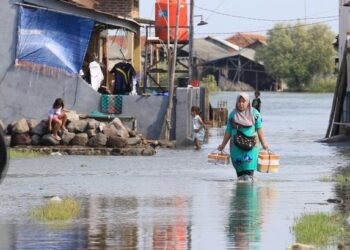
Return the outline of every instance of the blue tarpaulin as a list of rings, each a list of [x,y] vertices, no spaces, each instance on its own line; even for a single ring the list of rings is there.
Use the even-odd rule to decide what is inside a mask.
[[[20,7],[20,18],[18,34],[17,57],[17,63],[27,65],[33,64],[45,66],[65,71],[69,73],[78,73],[82,66],[85,55],[87,49],[94,24],[93,20],[40,9],[33,9],[24,7]]]

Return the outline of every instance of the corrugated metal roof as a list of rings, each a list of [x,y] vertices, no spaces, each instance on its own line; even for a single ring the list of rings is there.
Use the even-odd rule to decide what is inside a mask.
[[[204,38],[200,38],[198,39],[194,39],[193,48],[193,56],[200,59],[204,61],[210,61],[227,56],[230,52],[215,44],[209,41],[208,41]],[[189,51],[189,47],[187,44],[183,49],[183,50],[188,52]]]
[[[209,41],[212,40],[215,42],[215,41],[232,50],[238,51],[240,48],[240,47],[225,40],[225,39],[218,37],[209,36],[206,38],[205,39]]]
[[[124,28],[129,30],[135,33],[140,33],[140,27],[139,23],[132,19],[107,13],[93,9],[78,3],[65,0],[24,0],[24,2],[39,6],[44,7],[50,10],[78,16],[83,17],[94,20],[97,22],[115,27]]]
[[[214,60],[208,61],[209,64],[215,63],[219,61],[227,59],[232,57],[241,56],[248,59],[248,60],[255,61],[255,57],[256,51],[252,49],[248,48],[244,48],[239,51],[234,52],[230,54]],[[259,64],[264,65],[260,62],[256,62]]]

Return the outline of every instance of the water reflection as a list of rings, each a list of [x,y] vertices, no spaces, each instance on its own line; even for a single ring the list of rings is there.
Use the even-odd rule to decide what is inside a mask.
[[[273,188],[265,186],[259,186],[249,183],[237,183],[237,185],[233,192],[230,204],[230,208],[228,230],[228,237],[230,245],[235,247],[235,249],[260,249],[259,245],[261,237],[261,232],[266,214],[262,213],[269,213],[269,207],[272,205],[273,201],[276,197],[276,192]]]
[[[199,234],[195,231],[210,225],[198,220],[194,226],[192,220],[194,209],[185,197],[177,197],[139,199],[132,197],[91,197],[82,201],[82,209],[81,218],[68,225],[56,227],[51,224],[39,224],[34,221],[30,221],[25,224],[19,224],[12,226],[0,226],[0,231],[3,237],[8,239],[8,246],[5,241],[0,242],[1,249],[102,249],[143,249],[166,250],[179,250],[192,249],[192,237]],[[222,211],[227,214],[228,221],[222,225],[222,229],[213,233],[227,237],[227,242],[215,243],[219,246],[226,245],[239,249],[259,249],[264,214],[269,213],[266,204],[271,205],[275,196],[275,190],[268,186],[260,186],[247,183],[238,183],[233,185],[231,198],[227,200],[227,208]],[[201,249],[206,249],[206,243],[214,244],[208,239],[202,239]]]
[[[86,203],[87,210],[85,216],[87,220],[87,245],[88,249],[108,249],[108,247],[113,246],[123,249],[136,249],[138,242],[138,230],[137,226],[133,221],[133,219],[129,220],[124,220],[119,217],[119,213],[127,211],[128,215],[132,218],[137,217],[139,204],[135,197],[119,197],[115,198],[99,197],[91,197]]]
[[[163,250],[168,249],[179,250],[183,250],[187,249],[187,239],[188,233],[187,220],[185,216],[185,212],[186,206],[184,199],[178,197],[174,199],[175,213],[173,218],[153,225],[153,238],[152,236],[153,244],[153,250]]]
[[[345,166],[345,167],[341,164],[344,162],[349,162],[350,158],[350,150],[346,147],[340,147],[342,146],[338,147],[337,146],[338,150],[336,154],[336,157],[334,157],[334,163],[337,168],[335,172],[335,175],[341,176],[343,178],[339,178],[336,182],[334,188],[335,194],[339,201],[343,201],[336,206],[337,210],[344,214],[348,213],[350,210],[350,166]],[[334,197],[329,197],[332,198]]]
[[[92,197],[83,201],[83,210],[81,214],[80,223],[73,222],[72,224],[56,226],[52,224],[37,224],[36,221],[31,221],[26,224],[0,226],[1,239],[4,238],[0,243],[0,249],[4,250],[9,249],[58,249],[62,250],[69,249],[140,249],[169,250],[180,250],[191,249],[190,242],[190,231],[189,220],[187,216],[188,210],[187,202],[184,198],[178,197],[174,197],[158,199],[159,198],[139,200],[134,197],[113,198],[103,197]]]

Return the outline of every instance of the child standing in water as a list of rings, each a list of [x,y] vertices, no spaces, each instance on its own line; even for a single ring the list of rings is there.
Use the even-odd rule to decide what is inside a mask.
[[[65,130],[66,130],[65,125],[67,121],[67,116],[65,112],[69,111],[65,109],[64,108],[64,103],[62,99],[61,98],[57,98],[53,104],[52,108],[49,110],[48,117],[48,130],[52,132],[53,138],[59,141],[62,139],[58,136],[58,132],[60,129]]]
[[[259,111],[260,112],[261,105],[260,92],[261,91],[256,90],[255,93],[255,99],[253,99],[252,103],[252,107]]]
[[[205,132],[204,123],[199,115],[200,111],[199,107],[195,106],[192,106],[191,108],[191,112],[193,127],[193,135],[195,147],[196,151],[197,150],[201,149],[201,142],[202,144],[204,140]]]

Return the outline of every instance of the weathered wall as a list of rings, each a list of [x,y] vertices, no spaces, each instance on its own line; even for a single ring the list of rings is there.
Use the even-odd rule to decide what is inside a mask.
[[[347,0],[339,0],[339,46],[338,50],[339,66],[340,67],[342,59],[343,59],[344,51],[346,48],[347,33],[349,32],[350,24],[350,19],[349,6],[345,6],[343,5],[349,1]],[[344,101],[341,121],[344,122],[350,122],[350,109],[349,111],[350,103],[350,81],[348,76],[347,79],[347,88]],[[348,75],[349,73],[349,55],[347,55],[348,64],[347,69]]]
[[[176,146],[186,146],[194,143],[191,141],[192,131],[192,119],[190,110],[192,106],[200,106],[200,88],[177,88],[176,93]]]
[[[346,35],[347,30],[350,26],[349,11],[349,7],[343,6],[343,4],[348,0],[339,0],[339,48],[338,52],[339,60],[341,60],[344,52],[346,39],[347,33]]]
[[[7,123],[11,122],[19,118],[28,118],[43,119],[47,118],[47,113],[56,98],[60,97],[64,99],[65,105],[68,109],[72,109],[84,113],[90,112],[98,109],[100,101],[100,94],[96,92],[84,81],[78,77],[72,77],[61,74],[55,77],[46,76],[41,74],[13,67],[7,73],[0,85],[0,119]]]
[[[346,39],[347,37],[347,30],[350,26],[350,20],[349,7],[343,6],[344,3],[348,1],[349,0],[339,0],[339,49],[338,54],[340,61],[342,57],[344,52]]]
[[[165,96],[152,96],[148,97],[136,96],[123,96],[123,110],[122,114],[126,116],[131,116],[137,118],[137,130],[143,134],[147,136],[148,139],[159,139],[161,136],[162,128],[167,107],[169,98]]]
[[[110,13],[116,15],[125,16],[134,18],[139,17],[139,0],[99,0],[99,3],[96,8],[97,9],[104,12]]]
[[[20,1],[14,0],[5,0],[1,1],[0,8],[0,18],[1,16],[0,29],[1,34],[0,37],[0,84],[2,79],[3,79],[6,72],[13,64],[15,57],[16,46],[17,42],[16,33],[15,31],[17,26],[17,6],[13,4]]]

